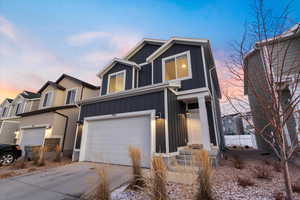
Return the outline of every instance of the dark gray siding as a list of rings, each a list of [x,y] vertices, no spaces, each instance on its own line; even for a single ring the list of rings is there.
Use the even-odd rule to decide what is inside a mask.
[[[138,64],[146,62],[146,58],[149,56],[161,46],[159,45],[149,44],[145,44],[136,54],[129,59],[131,61],[138,63]]]
[[[145,86],[153,84],[152,83],[152,65],[150,64],[149,64],[142,66],[140,71],[139,69],[139,77],[138,84],[139,86],[137,87],[141,87]]]
[[[158,115],[160,112],[162,119],[166,118],[165,117],[164,106],[164,92],[156,92],[142,95],[123,98],[115,100],[100,102],[89,104],[83,105],[81,106],[80,121],[83,121],[85,117],[113,114],[120,113],[140,111],[155,109]],[[159,152],[165,152],[165,128],[164,121],[165,120],[158,119],[156,125],[157,129],[156,130],[157,137],[156,138],[156,150]]]
[[[108,82],[108,78],[109,74],[120,71],[125,70],[126,70],[126,77],[125,86],[125,90],[131,89],[132,87],[132,77],[133,71],[132,73],[133,67],[134,66],[130,66],[119,63],[116,64],[103,76],[102,88],[101,91],[101,95],[105,95],[107,91]]]
[[[154,84],[157,83],[161,83],[163,79],[162,78],[162,58],[170,56],[187,51],[190,51],[191,57],[191,65],[193,78],[188,80],[181,81],[182,87],[180,90],[186,90],[198,88],[205,87],[205,74],[203,65],[203,61],[201,55],[201,47],[199,46],[195,46],[179,44],[175,44],[157,58],[154,61],[153,71],[154,73]]]
[[[176,152],[178,147],[182,146],[186,146],[187,142],[188,142],[187,125],[187,121],[185,113],[185,103],[178,101],[176,95],[172,92],[169,90],[167,90],[168,100],[168,117],[169,145],[169,151],[172,152]]]
[[[211,102],[207,101],[206,104],[207,114],[209,129],[210,139],[211,143],[214,143],[212,144],[217,145],[215,134],[214,123],[212,108]]]

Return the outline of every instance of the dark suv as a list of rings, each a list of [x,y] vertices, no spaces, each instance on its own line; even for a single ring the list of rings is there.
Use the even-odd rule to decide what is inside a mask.
[[[22,153],[22,151],[19,145],[1,144],[0,145],[0,165],[6,166],[11,164],[20,157],[21,157]]]

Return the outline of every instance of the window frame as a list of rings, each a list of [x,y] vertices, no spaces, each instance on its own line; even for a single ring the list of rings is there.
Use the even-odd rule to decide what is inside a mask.
[[[112,73],[111,72],[108,76],[107,82],[108,81],[107,83],[106,94],[111,94],[120,92],[125,91],[126,85],[126,70],[122,70],[117,72]],[[123,90],[115,92],[109,92],[110,83],[111,77],[112,76],[120,74],[121,74],[124,73],[123,78],[124,78],[123,81]]]
[[[6,117],[8,112],[9,107],[8,106],[4,106],[2,110],[1,117],[2,118]]]
[[[78,88],[70,88],[66,90],[65,99],[65,105],[72,105],[76,104],[77,96],[77,94]],[[75,103],[67,103],[68,97],[68,93],[71,91],[75,91],[74,102]]]
[[[22,102],[20,102],[16,104],[15,116],[16,115],[23,113],[22,112]],[[19,113],[18,111],[19,108]]]
[[[192,79],[192,73],[191,60],[190,51],[186,51],[184,52],[170,56],[162,58],[162,77],[163,82],[181,81],[183,80]],[[177,67],[176,63],[177,57],[183,56],[186,55],[187,59],[188,76],[180,78],[177,78]],[[165,78],[166,68],[165,70],[166,65],[165,65],[167,60],[171,60],[169,59],[174,59],[175,61],[175,69],[176,79],[168,80],[165,79]]]
[[[54,91],[52,90],[48,91],[47,92],[43,94],[43,99],[41,103],[41,108],[47,108],[52,106],[53,102]],[[51,97],[49,101],[49,105],[44,106],[44,103],[46,95],[48,94],[51,93]]]

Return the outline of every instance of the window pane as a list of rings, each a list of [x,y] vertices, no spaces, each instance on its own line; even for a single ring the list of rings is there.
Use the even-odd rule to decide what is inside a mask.
[[[75,98],[76,90],[71,90],[69,91],[68,91],[66,104],[74,104],[75,102]]]
[[[169,59],[171,60],[166,60],[165,63],[165,80],[171,80],[176,79],[175,63],[175,59]]]
[[[44,107],[47,106],[48,97],[49,93],[46,93],[44,97],[43,107],[44,105]]]
[[[187,56],[185,55],[178,57],[176,59],[177,74],[177,78],[181,78],[186,77],[189,75],[188,68]]]
[[[109,93],[114,92],[123,91],[124,89],[124,73],[118,73],[120,74],[110,76],[109,91]]]

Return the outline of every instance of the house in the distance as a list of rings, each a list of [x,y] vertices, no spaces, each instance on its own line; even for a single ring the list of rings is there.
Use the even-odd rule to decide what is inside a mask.
[[[29,91],[24,91],[18,95],[15,99],[5,99],[0,106],[0,144],[15,144],[15,135],[18,130],[19,130],[20,118],[18,115],[25,112],[29,112],[34,110],[37,109],[38,101],[39,103],[40,94],[31,92]]]
[[[37,105],[37,109],[31,111],[20,113],[16,116],[20,116],[19,130],[16,137],[17,143],[23,148],[26,146],[46,146],[49,151],[53,151],[57,145],[61,146],[64,156],[71,156],[73,148],[76,130],[76,122],[78,118],[79,109],[75,104],[76,101],[80,101],[98,95],[99,88],[93,85],[63,73],[55,82],[49,81],[42,86],[38,92],[41,96],[40,100]]]
[[[142,153],[142,166],[149,167],[152,154],[160,153],[167,157],[176,155],[180,149],[187,146],[202,147],[209,151],[222,149],[223,142],[221,136],[221,124],[219,102],[221,95],[217,74],[209,40],[174,37],[168,40],[144,39],[122,59],[116,57],[97,74],[102,81],[100,96],[79,101],[80,111],[76,145],[74,151],[74,159],[79,157],[79,161],[88,161],[127,165],[132,165],[127,151],[130,146],[138,147]]]

